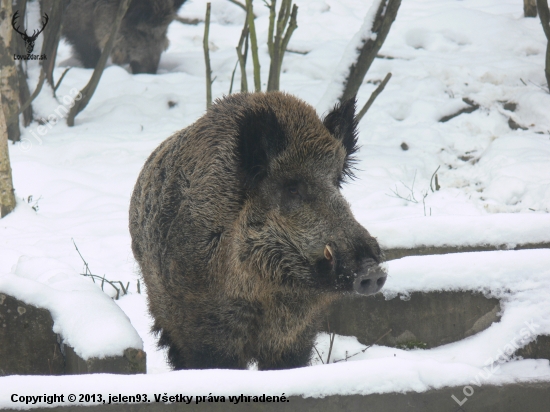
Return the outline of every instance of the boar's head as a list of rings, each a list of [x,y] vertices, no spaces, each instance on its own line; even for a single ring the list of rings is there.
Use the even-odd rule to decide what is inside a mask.
[[[289,99],[284,93],[268,93],[263,100],[238,114],[240,126],[237,151],[239,158],[244,204],[239,216],[235,242],[239,262],[247,272],[256,272],[262,277],[286,287],[305,289],[318,293],[355,291],[361,294],[368,295],[378,292],[385,283],[386,273],[381,264],[384,259],[377,241],[355,219],[340,190],[346,179],[353,177],[352,167],[357,146],[357,139],[354,98],[337,106],[321,121],[312,107],[296,99]]]

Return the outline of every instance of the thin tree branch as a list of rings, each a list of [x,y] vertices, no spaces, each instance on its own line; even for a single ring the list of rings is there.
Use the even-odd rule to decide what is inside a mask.
[[[75,104],[70,110],[67,119],[68,126],[74,126],[74,120],[77,114],[81,112],[87,105],[91,99],[97,87],[102,74],[105,68],[106,63],[114,44],[116,36],[122,20],[127,10],[131,0],[120,0],[120,1],[115,20],[110,33],[109,38],[103,50],[89,82],[80,92],[83,97],[79,100],[75,100]]]
[[[65,69],[59,79],[55,85],[53,89],[54,91],[54,95],[55,97],[55,93],[61,84],[62,81],[65,76],[72,67],[69,67]]]
[[[462,114],[467,113],[471,113],[477,110],[480,106],[471,100],[467,98],[462,99],[466,104],[470,105],[452,114],[445,116],[444,116],[438,121],[441,122],[446,122]]]
[[[371,95],[369,99],[362,108],[356,116],[355,120],[358,124],[371,106],[380,93],[382,92],[392,76],[392,73],[388,73],[383,80]]]
[[[243,4],[236,0],[227,0],[241,8],[246,12],[247,10],[247,6]]]
[[[177,16],[176,15],[175,20],[183,24],[190,25],[197,25],[202,22],[203,22],[203,20],[195,18],[196,19],[187,18],[179,16]]]
[[[255,92],[261,92],[261,76],[260,71],[261,69],[258,52],[258,46],[255,27],[252,0],[246,0],[247,8],[247,15],[248,25],[250,33],[250,40],[254,71],[254,78]]]
[[[276,6],[276,0],[272,0],[271,3],[266,3],[268,2],[264,0],[265,5],[269,8],[270,13],[269,20],[268,37],[267,41],[269,54],[271,59],[273,59],[273,50],[275,18],[276,14],[275,8]]]
[[[211,71],[208,40],[209,38],[210,16],[211,10],[211,4],[209,1],[206,6],[205,26],[203,40],[203,46],[205,62],[206,74],[206,105],[208,110],[212,104],[212,88]]]
[[[249,33],[248,28],[248,19],[246,19],[245,22],[238,45],[236,49],[241,73],[241,92],[248,92],[248,86],[246,70],[246,64],[248,49],[248,37]],[[242,50],[244,44],[244,53]]]

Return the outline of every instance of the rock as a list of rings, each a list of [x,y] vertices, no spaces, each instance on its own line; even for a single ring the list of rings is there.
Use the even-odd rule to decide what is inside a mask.
[[[378,345],[407,347],[411,346],[431,348],[460,340],[484,330],[499,319],[500,304],[498,299],[493,298],[487,299],[482,294],[465,291],[455,292],[410,293],[410,299],[404,300],[398,297],[388,300],[381,294],[365,297],[356,297],[338,302],[332,306],[329,316],[330,331],[341,335],[356,336],[361,343],[368,345],[372,344],[391,328],[391,332],[378,342]],[[329,329],[325,323],[325,332]]]
[[[57,336],[53,331],[53,319],[48,310],[38,308],[26,304],[6,294],[0,294],[0,376],[16,374],[25,375],[33,374],[44,375],[59,375],[64,373],[64,359],[61,352]]]
[[[62,340],[53,330],[53,320],[49,311],[26,304],[8,295],[0,293],[0,376],[11,375],[51,375],[100,373],[129,374],[146,373],[146,353],[142,350],[131,348],[125,349],[123,356],[83,359],[77,355],[72,347],[58,343]]]

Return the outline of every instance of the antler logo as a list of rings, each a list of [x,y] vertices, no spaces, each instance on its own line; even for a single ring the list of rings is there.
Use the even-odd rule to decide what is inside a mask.
[[[31,54],[34,48],[35,42],[39,34],[43,31],[47,24],[49,20],[48,14],[44,13],[44,21],[41,30],[34,30],[32,35],[30,36],[27,35],[26,30],[23,32],[19,31],[19,26],[16,27],[16,19],[17,21],[19,11],[16,11],[12,18],[12,26],[17,33],[21,35],[26,44],[26,50],[28,54]]]

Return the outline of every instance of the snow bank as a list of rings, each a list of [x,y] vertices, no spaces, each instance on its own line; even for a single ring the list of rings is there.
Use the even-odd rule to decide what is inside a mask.
[[[382,248],[412,248],[423,245],[436,246],[445,246],[504,245],[511,249],[517,245],[533,243],[550,243],[550,214],[518,214],[504,213],[499,214],[480,216],[457,215],[453,216],[409,217],[381,222],[361,221],[371,234],[377,238]]]
[[[22,256],[11,274],[0,275],[0,293],[5,293],[30,305],[49,310],[54,322],[53,331],[61,336],[63,343],[74,348],[75,352],[83,359],[122,355],[124,350],[128,348],[144,349],[142,341],[126,316],[108,295],[104,293],[98,285],[79,275],[70,267],[54,259],[44,258],[31,258]]]

